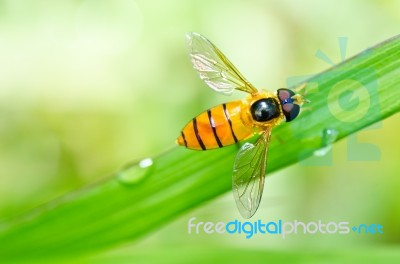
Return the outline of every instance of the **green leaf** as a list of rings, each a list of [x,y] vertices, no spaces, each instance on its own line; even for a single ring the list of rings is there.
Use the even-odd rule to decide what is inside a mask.
[[[180,147],[176,147],[161,155],[152,158],[152,166],[147,162],[131,165],[115,175],[92,186],[71,193],[22,215],[7,220],[0,225],[0,260],[37,260],[45,258],[63,258],[92,254],[128,241],[132,241],[165,224],[179,215],[231,189],[231,177],[233,162],[238,146],[231,146],[226,148],[210,151],[191,151]],[[268,173],[276,171],[313,155],[314,151],[327,146],[337,139],[343,138],[399,111],[400,107],[400,90],[398,78],[400,74],[400,37],[396,36],[308,80],[307,83],[308,99],[312,102],[306,106],[311,108],[305,111],[293,122],[284,124],[274,129],[268,157]],[[337,134],[337,138],[329,136],[332,131]]]
[[[283,251],[271,250],[262,250],[243,248],[227,248],[217,244],[212,247],[199,246],[194,248],[189,246],[175,247],[171,246],[161,249],[146,248],[136,252],[119,251],[91,258],[93,263],[185,263],[249,263],[264,263],[397,263],[400,257],[399,249],[387,247],[383,248],[378,247],[373,250],[368,248],[345,250],[341,250],[333,249],[326,251],[320,249],[306,250],[287,250]]]

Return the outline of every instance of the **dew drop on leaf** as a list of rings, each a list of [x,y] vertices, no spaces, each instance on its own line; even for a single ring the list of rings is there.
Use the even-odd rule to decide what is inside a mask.
[[[336,140],[338,135],[338,131],[334,129],[330,128],[325,128],[322,132],[321,147],[313,152],[314,156],[321,157],[325,155],[331,150],[332,146],[332,145]]]
[[[137,184],[144,180],[151,170],[153,166],[153,161],[151,158],[147,158],[137,162],[135,162],[126,166],[117,173],[117,177],[120,182],[124,184],[131,185]]]

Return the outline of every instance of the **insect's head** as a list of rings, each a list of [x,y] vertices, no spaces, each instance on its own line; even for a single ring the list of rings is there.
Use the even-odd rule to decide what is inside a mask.
[[[295,119],[298,115],[300,111],[300,107],[306,100],[299,94],[297,94],[293,91],[289,89],[285,88],[282,88],[277,90],[277,95],[282,107],[282,110],[287,122],[289,122]]]

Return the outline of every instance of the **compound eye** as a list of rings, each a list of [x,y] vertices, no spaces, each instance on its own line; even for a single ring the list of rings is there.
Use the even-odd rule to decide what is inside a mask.
[[[286,120],[286,122],[290,122],[291,121],[297,117],[300,111],[300,106],[296,104],[291,103],[287,103],[282,106],[283,112],[285,116]]]
[[[266,99],[262,99],[255,102],[251,105],[251,113],[254,120],[258,122],[265,122],[279,116],[279,111],[278,104],[274,99],[270,98],[264,98]]]
[[[278,97],[281,102],[290,98],[295,95],[294,91],[291,90],[286,88],[280,88],[282,89],[278,89],[277,92]]]

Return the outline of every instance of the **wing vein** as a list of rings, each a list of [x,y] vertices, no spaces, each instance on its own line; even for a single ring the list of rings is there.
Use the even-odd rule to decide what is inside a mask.
[[[259,205],[262,195],[265,177],[268,148],[268,144],[270,139],[270,130],[268,129],[261,134],[258,140],[254,144],[246,143],[242,146],[237,155],[235,160],[233,176],[233,192],[239,212],[241,213],[244,218],[250,218],[256,211]]]
[[[188,43],[190,50],[190,56],[193,66],[198,72],[201,79],[205,81],[208,86],[218,92],[229,95],[236,89],[242,91],[253,94],[257,92],[257,89],[249,83],[222,52],[218,48],[202,35],[193,32],[187,34]]]

